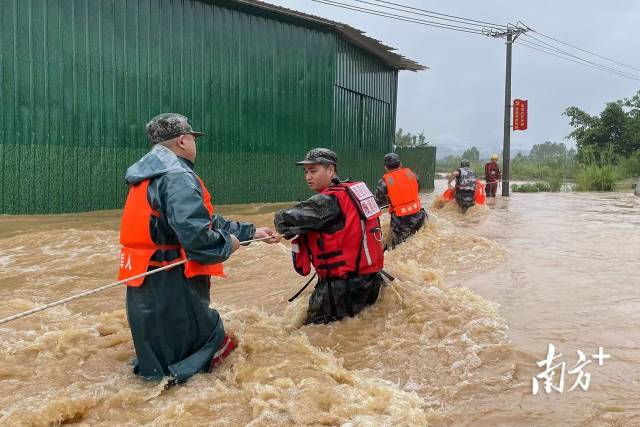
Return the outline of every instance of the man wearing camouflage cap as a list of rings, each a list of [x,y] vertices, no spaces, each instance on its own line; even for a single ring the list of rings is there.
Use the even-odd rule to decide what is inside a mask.
[[[397,153],[389,153],[384,156],[385,175],[379,180],[376,190],[376,201],[380,206],[389,205],[391,235],[390,247],[393,248],[418,231],[424,224],[427,215],[422,206],[419,194],[419,178],[411,169],[404,167]]]
[[[293,261],[296,271],[302,275],[308,275],[312,264],[316,271],[319,279],[310,298],[305,323],[328,323],[348,316],[352,317],[377,300],[382,279],[380,272],[383,266],[382,236],[379,219],[380,210],[365,183],[360,182],[340,181],[337,175],[337,155],[327,148],[316,148],[308,152],[304,160],[296,163],[304,167],[305,180],[310,188],[318,194],[287,209],[277,211],[274,221],[277,231],[289,239],[297,236],[292,242]]]
[[[121,233],[120,280],[135,276],[149,270],[184,260],[184,264],[127,283],[126,308],[137,357],[133,372],[148,379],[159,379],[168,375],[178,382],[185,381],[196,373],[209,371],[233,350],[236,344],[226,334],[218,312],[210,307],[210,276],[223,276],[222,264],[239,246],[240,241],[273,236],[268,242],[275,243],[280,239],[270,228],[256,228],[248,223],[229,221],[214,213],[211,196],[203,182],[193,170],[196,156],[196,138],[205,134],[193,130],[187,118],[178,114],[166,113],[153,117],[146,127],[152,149],[127,170],[125,179],[130,188],[122,216]]]

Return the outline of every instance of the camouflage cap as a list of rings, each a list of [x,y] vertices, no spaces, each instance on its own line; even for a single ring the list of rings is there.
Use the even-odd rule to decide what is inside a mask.
[[[175,138],[181,135],[191,134],[198,137],[206,134],[202,132],[194,132],[188,118],[182,115],[174,113],[163,113],[154,117],[146,124],[146,128],[149,140],[152,145]]]
[[[305,156],[304,160],[297,162],[296,165],[315,164],[328,164],[337,165],[337,157],[336,153],[331,150],[324,148],[314,148],[309,151]]]
[[[384,156],[384,164],[385,166],[390,168],[394,168],[400,165],[401,161],[399,155],[396,153],[389,153]]]

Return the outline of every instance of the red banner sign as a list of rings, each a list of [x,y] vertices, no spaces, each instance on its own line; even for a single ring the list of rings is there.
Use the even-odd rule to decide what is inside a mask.
[[[513,102],[513,130],[526,130],[528,126],[528,100],[515,99]]]

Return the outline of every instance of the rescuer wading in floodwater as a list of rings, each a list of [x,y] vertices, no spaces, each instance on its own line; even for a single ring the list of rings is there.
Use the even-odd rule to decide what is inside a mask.
[[[275,216],[275,225],[278,232],[289,238],[298,235],[292,242],[294,267],[299,274],[308,275],[313,264],[319,278],[310,299],[305,323],[326,323],[357,314],[367,306],[376,302],[382,280],[380,273],[383,266],[382,238],[379,217],[381,213],[370,190],[361,182],[341,182],[337,175],[337,156],[332,150],[317,147],[308,152],[304,160],[296,164],[303,166],[306,183],[317,194],[291,208],[278,211]]]
[[[273,236],[268,242],[277,243],[280,237],[268,228],[255,228],[252,224],[227,220],[215,214],[210,193],[194,169],[196,154],[196,138],[205,134],[193,131],[187,118],[179,114],[165,113],[154,117],[146,126],[152,149],[126,171],[126,181],[130,188],[122,216],[120,241],[122,245],[119,278],[123,279],[187,258],[187,263],[127,283],[126,307],[137,358],[134,363],[134,372],[148,379],[159,379],[168,375],[178,382],[186,380],[196,373],[209,371],[232,351],[236,344],[226,334],[219,313],[210,307],[210,276],[223,276],[223,264],[239,246],[240,241]]]
[[[427,215],[422,206],[419,194],[419,178],[411,169],[404,167],[397,153],[389,153],[384,156],[384,165],[386,172],[383,178],[379,180],[376,190],[376,201],[380,206],[389,205],[391,232],[391,247],[393,248],[419,230],[424,225]]]

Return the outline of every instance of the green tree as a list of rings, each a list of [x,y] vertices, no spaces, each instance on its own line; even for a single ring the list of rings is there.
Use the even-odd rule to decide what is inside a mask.
[[[575,139],[578,148],[577,156],[580,161],[585,160],[585,147],[593,147],[595,155],[599,159],[602,153],[610,147],[616,155],[627,157],[640,148],[640,91],[633,98],[608,103],[602,112],[598,116],[593,116],[576,107],[568,107],[563,114],[570,118],[570,124],[574,129],[568,136]]]
[[[546,141],[542,144],[536,144],[532,147],[530,151],[529,156],[532,160],[538,161],[551,160],[563,160],[567,158],[567,146],[563,143],[555,143],[550,141]]]
[[[413,145],[413,135],[407,131],[406,135],[401,127],[396,131],[395,140],[395,145],[399,147],[409,147]]]
[[[410,132],[404,133],[403,129],[399,128],[396,132],[395,137],[395,145],[399,147],[413,147],[427,145],[426,137],[422,131],[416,135],[411,134]]]
[[[462,155],[463,159],[479,161],[479,150],[474,146],[469,149],[465,150]]]
[[[428,143],[424,134],[424,132],[420,132],[417,137],[418,137],[418,146],[421,146],[428,145]]]
[[[449,155],[442,159],[436,160],[436,172],[447,173],[458,168],[459,167],[461,158],[459,156]]]
[[[629,118],[627,124],[625,137],[626,135],[630,146],[628,149],[637,153],[640,148],[640,90],[636,95],[629,99],[625,99],[621,103],[626,110]]]

